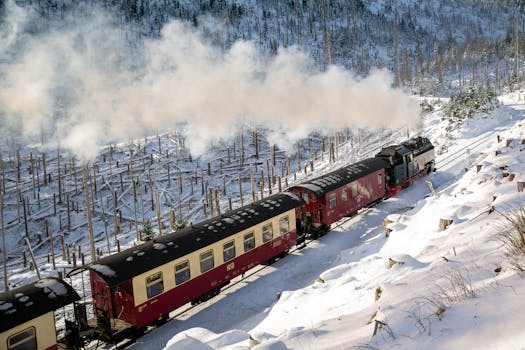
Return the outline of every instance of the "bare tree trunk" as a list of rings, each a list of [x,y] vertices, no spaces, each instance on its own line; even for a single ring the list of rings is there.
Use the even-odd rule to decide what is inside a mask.
[[[270,163],[268,159],[266,161],[267,172],[268,186],[268,190],[270,196],[272,193],[272,183],[271,178]]]
[[[60,149],[58,145],[57,150],[57,163],[58,181],[58,203],[62,203],[62,180],[61,176],[60,159]]]
[[[163,231],[162,223],[160,207],[160,203],[159,192],[158,190],[156,181],[154,181],[155,200],[156,202],[156,212],[157,216],[158,226],[159,235],[162,235],[162,229]]]
[[[327,62],[328,66],[329,65],[333,64],[333,54],[331,38],[331,7],[330,0],[322,0],[321,7],[322,16],[323,24],[323,37]]]
[[[243,197],[241,177],[240,170],[238,173],[238,181],[239,189],[240,203],[241,208],[243,205]]]
[[[88,228],[88,234],[91,253],[91,259],[93,264],[97,260],[96,257],[95,247],[94,240],[93,226],[91,214],[91,210],[89,194],[88,183],[88,172],[87,163],[84,162],[83,167],[83,182],[85,201],[85,206],[86,216]]]
[[[118,204],[116,190],[115,190],[112,185],[111,191],[112,189],[112,200],[113,208],[114,228],[114,237],[116,241],[118,239],[118,235],[120,232],[119,222],[118,215]]]
[[[52,229],[49,225],[49,223],[47,219],[45,219],[45,225],[47,236],[49,237],[50,243],[50,248],[52,263],[53,269],[56,270],[56,263],[55,259],[53,234]]]
[[[2,247],[3,263],[4,285],[4,290],[7,291],[9,290],[8,282],[7,269],[7,254],[6,250],[5,233],[4,219],[3,208],[3,189],[0,185],[0,226],[2,238]],[[0,159],[1,157],[1,151],[0,153]]]
[[[217,216],[219,217],[221,216],[221,212],[219,196],[219,190],[217,189],[215,189],[215,201]]]
[[[33,252],[29,239],[26,236],[25,240],[29,250],[32,261],[35,268],[36,273],[39,280],[41,279],[41,277],[38,266],[36,263],[36,261]]]
[[[43,173],[44,181],[44,185],[47,185],[47,176],[46,159],[45,152],[43,152],[42,155]]]

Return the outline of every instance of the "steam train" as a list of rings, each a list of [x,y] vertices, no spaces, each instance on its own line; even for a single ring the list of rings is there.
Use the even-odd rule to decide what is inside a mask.
[[[70,273],[88,270],[92,300],[89,304],[95,317],[87,319],[87,303],[82,302],[74,289],[63,280],[47,278],[0,295],[0,348],[10,350],[47,349],[81,349],[89,340],[98,339],[115,344],[125,339],[135,339],[150,325],[167,320],[169,312],[187,303],[197,304],[213,297],[233,279],[259,264],[270,263],[286,255],[293,246],[302,244],[308,235],[314,239],[327,233],[331,225],[346,216],[354,215],[359,210],[391,196],[410,185],[414,179],[434,170],[434,146],[427,138],[417,137],[400,144],[383,148],[376,156],[344,167],[327,174],[290,187],[287,191],[279,193],[176,232],[158,237],[153,240],[104,258]],[[72,315],[65,316],[65,335],[57,340],[54,314],[66,306],[74,305]]]

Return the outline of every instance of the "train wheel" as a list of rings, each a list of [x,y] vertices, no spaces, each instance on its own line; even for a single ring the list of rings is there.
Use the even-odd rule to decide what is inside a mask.
[[[133,339],[136,340],[141,337],[145,334],[146,329],[144,326],[143,328],[139,328],[134,330],[132,334]]]
[[[155,325],[158,326],[160,326],[166,323],[168,320],[169,319],[168,315],[162,315],[155,321]]]
[[[289,251],[288,249],[280,253],[278,257],[279,257],[279,259],[285,258],[288,255]]]

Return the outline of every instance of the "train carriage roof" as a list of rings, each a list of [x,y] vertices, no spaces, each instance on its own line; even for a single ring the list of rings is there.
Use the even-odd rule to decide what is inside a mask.
[[[53,311],[80,299],[74,289],[62,280],[50,277],[42,279],[38,281],[16,289],[0,294],[0,333],[4,332],[10,329],[49,312]]]
[[[218,217],[213,218],[176,232],[157,237],[152,240],[119,253],[102,258],[95,264],[86,267],[95,272],[111,287],[115,286],[122,282],[200,249],[240,232],[287,211],[303,205],[304,201],[296,195],[289,193],[279,193],[232,211],[227,212]]]
[[[379,158],[369,158],[341,168],[329,173],[302,183],[291,187],[290,189],[296,188],[309,190],[319,198],[336,189],[352,182],[362,177],[370,174],[378,170],[388,167],[388,163]]]

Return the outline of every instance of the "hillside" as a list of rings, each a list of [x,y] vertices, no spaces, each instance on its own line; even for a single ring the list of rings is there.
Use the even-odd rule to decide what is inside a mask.
[[[197,313],[185,313],[142,339],[133,349],[155,347],[169,349],[389,349],[397,347],[404,349],[457,349],[468,348],[491,349],[521,349],[524,339],[521,330],[524,283],[522,272],[524,250],[517,255],[509,250],[507,238],[516,232],[509,219],[519,212],[523,216],[522,193],[517,191],[517,181],[523,178],[522,142],[525,132],[523,117],[525,106],[509,96],[504,99],[504,106],[489,115],[480,115],[457,132],[448,152],[439,157],[437,172],[416,182],[413,187],[346,222],[318,241],[280,261],[253,278],[221,296],[213,303],[200,307]],[[442,127],[435,117],[427,119],[426,130],[439,145]],[[390,220],[390,233],[387,238],[381,224],[386,217]],[[442,217],[453,221],[444,231],[438,227]],[[431,181],[437,194],[430,193],[427,181]]]
[[[99,9],[111,14],[114,23],[124,32],[128,46],[126,55],[140,55],[146,40],[162,36],[162,29],[172,20],[181,20],[190,24],[197,30],[202,31],[211,44],[226,50],[240,40],[253,41],[260,51],[272,55],[282,48],[297,46],[309,53],[321,68],[336,63],[365,77],[373,69],[385,67],[396,74],[396,85],[410,85],[415,92],[441,91],[452,86],[494,85],[498,90],[516,78],[515,60],[523,61],[525,55],[519,50],[516,58],[515,46],[524,47],[524,23],[515,22],[525,11],[524,2],[512,0],[486,1],[391,1],[376,0],[342,1],[336,0],[246,1],[224,0],[173,1],[151,0],[115,1],[97,0],[78,5],[75,1],[55,1],[17,1],[18,5],[36,10],[30,31],[46,31],[53,28],[62,28],[82,17],[101,14]]]

